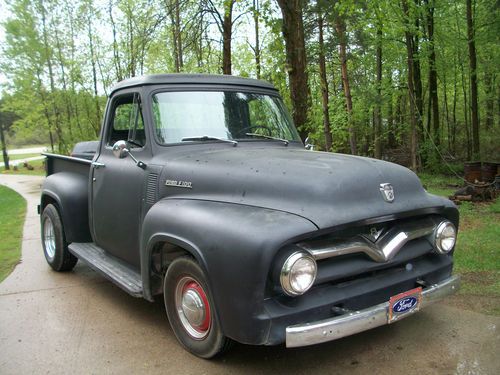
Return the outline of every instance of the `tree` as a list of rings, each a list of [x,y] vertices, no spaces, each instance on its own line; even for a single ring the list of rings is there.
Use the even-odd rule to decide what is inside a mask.
[[[410,105],[410,109],[409,114],[411,127],[410,128],[410,147],[411,167],[415,172],[418,166],[417,161],[417,109],[418,109],[415,92],[415,84],[416,76],[414,72],[415,65],[414,62],[415,57],[414,54],[415,50],[414,45],[414,38],[411,31],[411,26],[409,12],[409,8],[407,0],[402,0],[402,6],[406,22],[405,37],[407,53],[408,85],[408,93]]]
[[[324,25],[323,12],[322,8],[318,5],[317,15],[318,31],[319,53],[319,70],[321,86],[322,102],[324,136],[325,138],[325,149],[329,152],[332,148],[332,139],[329,109],[329,96],[325,54],[324,37]]]
[[[433,141],[436,145],[440,145],[440,125],[439,110],[438,87],[435,46],[434,29],[434,20],[435,0],[424,0],[427,10],[427,33],[429,44],[429,90],[428,123],[428,128],[429,134],[432,134]],[[432,120],[432,130],[431,127],[431,118]]]
[[[474,18],[472,7],[472,0],[466,0],[467,37],[468,42],[470,74],[470,91],[472,127],[472,134],[473,156],[475,158],[480,158],[479,126],[478,103],[477,67],[477,61],[475,41]]]
[[[287,70],[290,83],[290,95],[293,109],[292,114],[295,123],[303,140],[308,136],[307,122],[308,120],[309,91],[305,41],[304,37],[303,14],[303,1],[299,0],[277,0],[283,18],[282,31],[286,47],[286,58]]]
[[[356,136],[354,128],[353,113],[353,108],[351,91],[347,63],[347,55],[346,51],[347,47],[346,32],[346,25],[341,15],[337,14],[335,18],[335,24],[336,30],[339,40],[339,55],[344,95],[345,95],[346,107],[348,115],[348,121],[349,141],[351,153],[355,156],[357,153],[357,147]]]
[[[16,118],[15,114],[11,112],[2,110],[2,100],[0,100],[0,140],[2,149],[2,153],[5,170],[10,170],[6,141],[6,134],[9,130],[14,122]]]

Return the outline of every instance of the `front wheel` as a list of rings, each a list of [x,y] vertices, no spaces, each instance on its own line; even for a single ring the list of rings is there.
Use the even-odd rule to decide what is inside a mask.
[[[41,218],[41,230],[42,244],[46,261],[54,270],[59,272],[72,270],[79,259],[69,252],[65,238],[63,226],[58,210],[54,205],[48,204],[44,209]]]
[[[210,294],[204,273],[201,268],[193,259],[186,257],[175,259],[167,270],[163,286],[166,311],[172,328],[178,340],[185,349],[202,358],[211,358],[230,348],[231,340],[224,336],[221,329],[211,294]]]

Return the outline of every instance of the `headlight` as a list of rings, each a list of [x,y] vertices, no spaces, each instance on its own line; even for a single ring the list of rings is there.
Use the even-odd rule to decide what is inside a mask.
[[[439,253],[444,254],[450,252],[453,248],[455,244],[456,240],[456,231],[455,227],[451,222],[447,221],[442,221],[437,227],[435,231],[435,240],[436,248]]]
[[[280,283],[285,293],[291,296],[296,296],[305,293],[313,284],[315,280],[317,272],[317,266],[313,257],[309,254],[305,252],[295,252],[288,257],[284,263],[280,275]]]

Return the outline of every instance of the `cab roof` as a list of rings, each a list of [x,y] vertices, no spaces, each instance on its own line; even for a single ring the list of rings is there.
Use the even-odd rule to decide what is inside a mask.
[[[229,85],[253,87],[276,91],[276,88],[271,84],[265,81],[228,75],[193,74],[157,74],[155,75],[147,75],[125,79],[119,82],[111,89],[110,96],[118,90],[126,88],[150,85],[186,84],[193,85]]]

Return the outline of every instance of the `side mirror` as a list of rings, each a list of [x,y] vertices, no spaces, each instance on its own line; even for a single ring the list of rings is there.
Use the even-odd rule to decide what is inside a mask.
[[[305,149],[312,151],[314,151],[314,149],[315,145],[310,143],[308,142],[310,142],[310,138],[308,136],[305,140]]]
[[[116,158],[122,159],[128,156],[130,156],[133,161],[135,162],[138,167],[142,169],[146,169],[147,165],[143,162],[136,159],[133,154],[132,155],[127,147],[127,143],[123,140],[119,140],[114,143],[114,144],[112,148],[113,153]]]
[[[120,159],[122,159],[129,155],[129,151],[127,147],[127,143],[123,140],[117,140],[119,141],[115,142],[112,148],[114,156]]]

